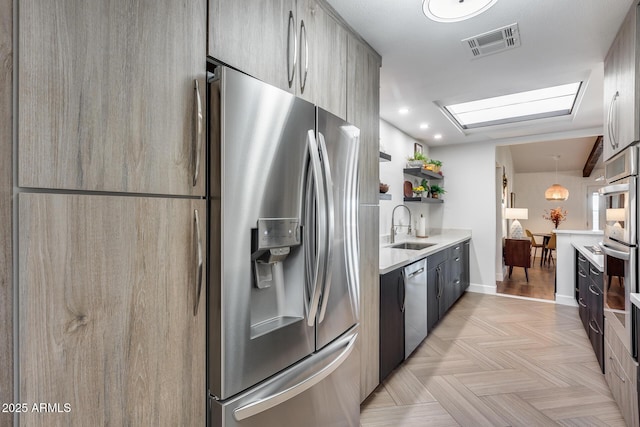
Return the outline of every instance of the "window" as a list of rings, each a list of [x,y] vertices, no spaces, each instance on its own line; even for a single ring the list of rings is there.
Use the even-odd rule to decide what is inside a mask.
[[[599,196],[598,190],[601,186],[588,186],[586,195],[587,203],[587,228],[596,231],[604,229],[604,224],[605,220],[604,216],[605,202],[604,198]]]

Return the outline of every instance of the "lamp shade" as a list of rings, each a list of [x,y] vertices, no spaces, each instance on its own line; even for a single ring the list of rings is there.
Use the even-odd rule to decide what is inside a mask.
[[[505,218],[508,219],[528,219],[528,209],[526,208],[506,208],[505,211]]]
[[[545,199],[553,201],[563,201],[568,199],[569,195],[569,190],[564,187],[558,184],[554,184],[545,190]]]

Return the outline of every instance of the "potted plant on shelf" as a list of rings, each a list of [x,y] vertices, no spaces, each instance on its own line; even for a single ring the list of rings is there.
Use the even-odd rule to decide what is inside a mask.
[[[430,186],[430,190],[431,196],[432,198],[436,199],[440,198],[440,195],[444,194],[446,191],[441,187],[437,184],[434,184]]]
[[[428,159],[424,166],[425,169],[430,170],[436,173],[440,173],[442,162],[438,160],[434,159]]]
[[[422,185],[420,185],[418,186],[413,188],[413,192],[416,196],[417,197],[423,197],[423,194],[428,194],[428,185],[426,188]]]
[[[413,168],[422,167],[428,159],[421,153],[419,152],[415,152],[413,156],[408,158],[407,165],[408,168]]]

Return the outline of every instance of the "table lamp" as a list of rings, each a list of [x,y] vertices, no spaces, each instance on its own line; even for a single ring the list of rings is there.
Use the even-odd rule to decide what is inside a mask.
[[[518,219],[528,219],[528,208],[505,208],[505,219],[513,219],[509,232],[510,237],[515,239],[524,237],[523,233],[523,229]]]

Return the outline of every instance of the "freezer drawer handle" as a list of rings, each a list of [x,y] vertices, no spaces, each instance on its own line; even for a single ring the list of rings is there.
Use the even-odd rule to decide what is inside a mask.
[[[203,269],[203,264],[202,243],[200,231],[200,224],[198,210],[194,210],[194,226],[196,231],[197,253],[197,258],[196,279],[195,283],[196,289],[195,295],[194,310],[194,316],[196,316],[198,312],[199,302],[202,289]]]
[[[350,355],[354,347],[358,334],[359,333],[355,333],[349,337],[346,337],[344,348],[339,355],[323,368],[305,380],[297,384],[275,393],[267,397],[263,398],[242,406],[234,410],[234,417],[237,421],[241,421],[245,419],[265,411],[291,399],[309,389],[323,380],[336,370]]]
[[[203,117],[202,104],[200,93],[198,79],[194,80],[194,99],[195,103],[194,108],[194,119],[193,142],[192,147],[194,159],[193,163],[194,165],[193,182],[193,186],[196,186],[198,180],[200,165],[200,156],[202,140]]]

